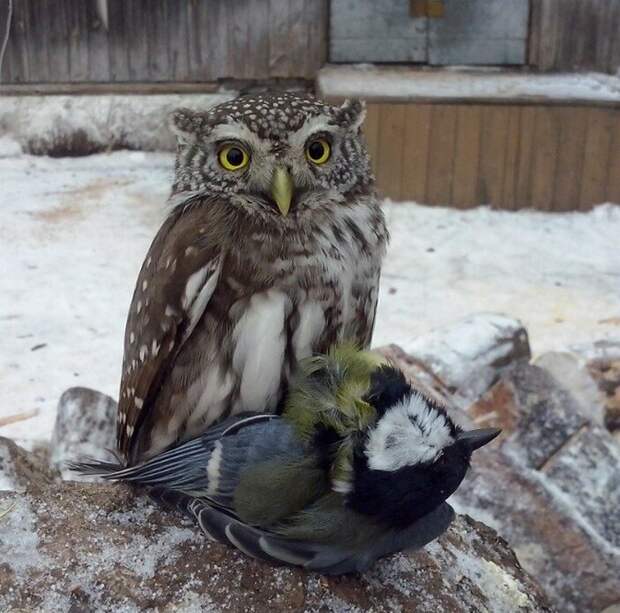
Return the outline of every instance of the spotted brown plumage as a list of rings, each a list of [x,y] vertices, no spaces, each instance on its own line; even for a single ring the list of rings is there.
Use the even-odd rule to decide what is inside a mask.
[[[384,219],[376,197],[367,155],[359,132],[364,110],[358,101],[335,107],[294,93],[242,97],[201,114],[182,109],[174,113],[172,125],[179,143],[169,214],[151,245],[139,274],[127,322],[118,419],[118,448],[130,464],[204,431],[209,424],[241,411],[277,411],[292,368],[300,358],[327,350],[335,341],[352,340],[362,347],[369,346],[374,322],[381,260],[387,239]],[[234,171],[225,169],[218,158],[224,146],[241,148],[247,155],[247,165]],[[307,147],[319,138],[328,143],[329,159],[320,165],[308,158]],[[246,159],[237,154],[233,161]]]

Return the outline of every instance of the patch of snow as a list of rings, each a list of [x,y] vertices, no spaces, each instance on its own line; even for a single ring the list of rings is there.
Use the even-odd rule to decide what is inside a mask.
[[[25,155],[0,159],[2,186],[0,193],[0,258],[4,273],[0,278],[0,383],[2,391],[0,418],[39,408],[38,416],[0,427],[0,436],[8,436],[27,446],[50,439],[59,397],[66,388],[77,385],[94,388],[116,398],[120,379],[125,319],[139,269],[149,245],[163,219],[173,170],[173,155],[161,153],[119,152],[76,158],[45,158]],[[385,208],[392,239],[385,263],[374,340],[375,346],[396,342],[406,347],[420,336],[476,312],[499,312],[520,319],[528,330],[534,354],[566,347],[595,340],[620,341],[620,327],[612,321],[620,315],[620,262],[617,238],[620,234],[620,206],[603,205],[588,213],[503,212],[481,207],[469,211],[387,202]]]
[[[370,65],[348,66],[327,66],[320,71],[317,78],[318,88],[322,95],[341,97],[361,97],[402,100],[428,99],[483,100],[506,100],[522,98],[530,98],[551,101],[581,101],[615,103],[620,102],[620,77],[599,73],[581,73],[545,74],[473,69],[468,70],[442,69],[427,70],[407,67],[378,67]]]
[[[77,133],[102,149],[114,147],[150,150],[174,150],[175,138],[167,127],[167,118],[170,112],[179,107],[204,110],[235,97],[236,92],[219,92],[211,94],[119,95],[82,95],[18,96],[3,96],[0,106],[0,133],[6,132],[25,149],[39,151],[48,151],[51,145],[64,139],[70,138]],[[3,148],[0,140],[0,158]]]

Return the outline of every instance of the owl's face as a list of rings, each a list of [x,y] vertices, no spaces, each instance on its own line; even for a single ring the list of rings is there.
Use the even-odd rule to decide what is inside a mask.
[[[365,114],[363,106],[359,101],[346,102],[340,107],[331,106],[309,97],[288,93],[244,96],[199,113],[183,109],[176,110],[172,117],[172,128],[178,138],[178,152],[173,193],[221,194],[228,198],[232,205],[278,216],[292,215],[321,201],[338,199],[355,189],[371,187],[373,180],[360,129]]]

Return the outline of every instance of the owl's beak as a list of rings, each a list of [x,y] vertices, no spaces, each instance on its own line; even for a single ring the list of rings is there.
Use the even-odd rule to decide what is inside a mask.
[[[271,194],[282,215],[286,216],[289,211],[293,195],[294,187],[292,178],[288,170],[283,167],[279,166],[274,169],[271,185]]]

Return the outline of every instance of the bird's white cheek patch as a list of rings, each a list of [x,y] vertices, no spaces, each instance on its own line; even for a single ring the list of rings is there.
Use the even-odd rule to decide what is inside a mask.
[[[323,331],[325,324],[325,320],[323,308],[318,302],[311,301],[305,303],[299,307],[299,324],[294,332],[292,340],[295,357],[298,360],[308,357],[313,353],[313,346]]]
[[[275,290],[270,290],[251,297],[246,310],[236,325],[233,334],[235,345],[233,357],[233,368],[241,378],[239,402],[234,411],[251,410],[258,411],[272,409],[277,401],[286,342],[285,321],[291,309],[290,299],[283,293]]]

